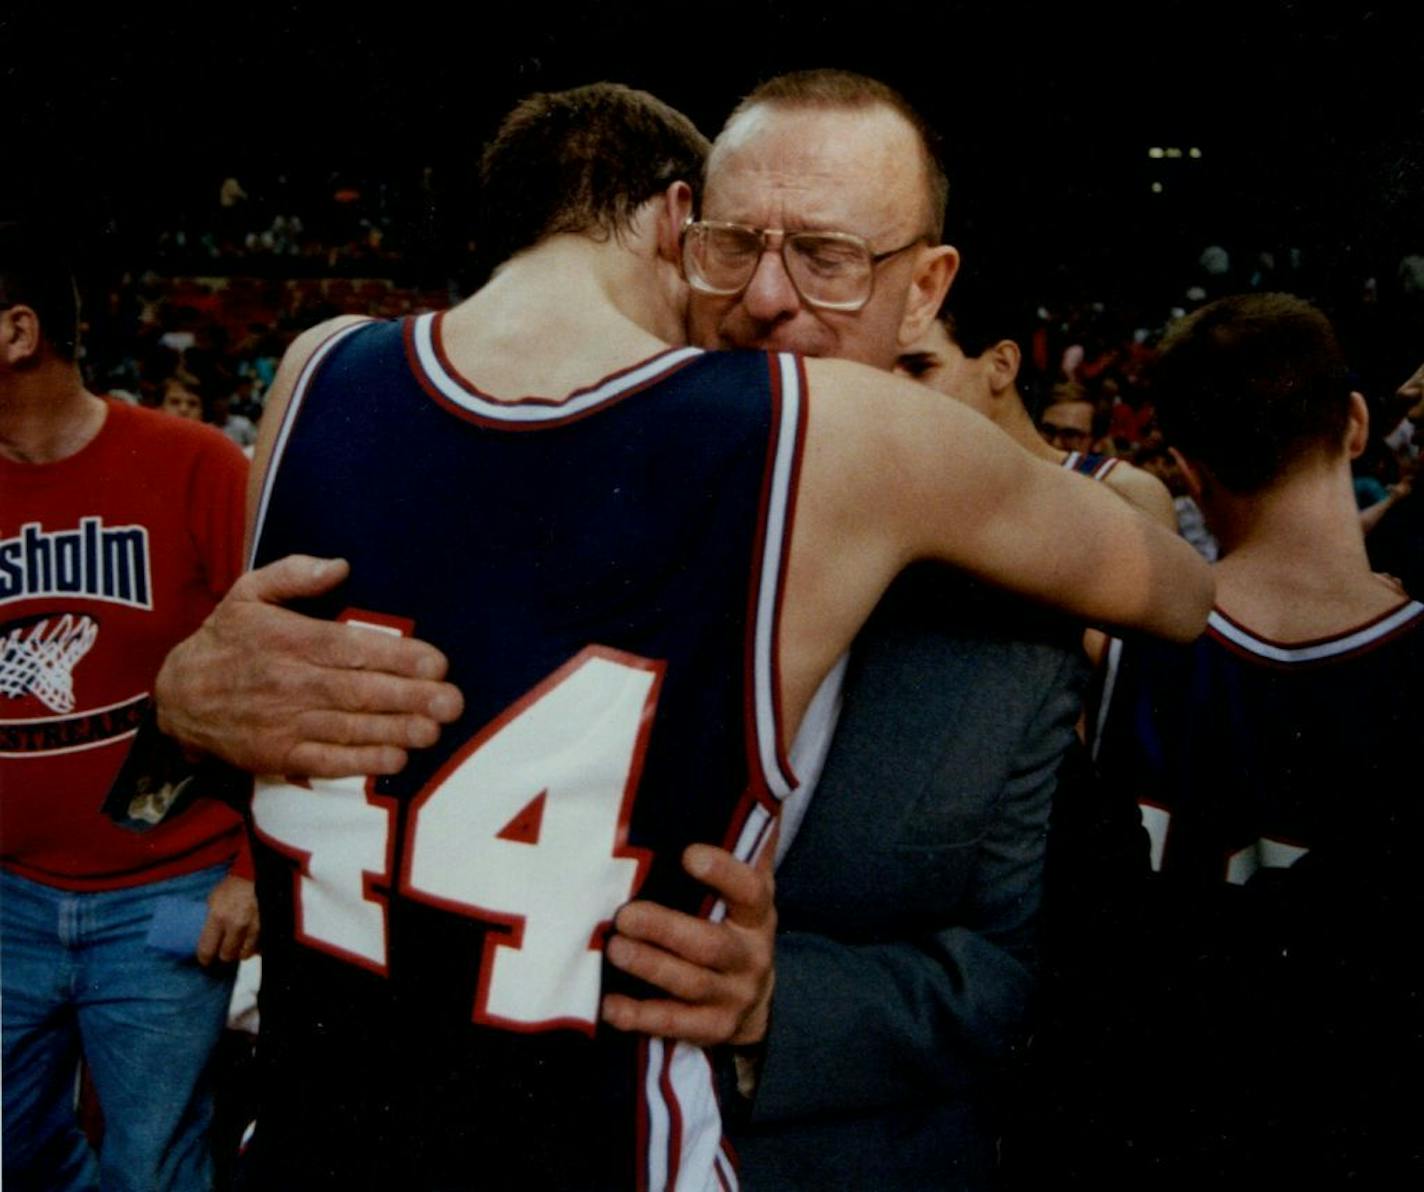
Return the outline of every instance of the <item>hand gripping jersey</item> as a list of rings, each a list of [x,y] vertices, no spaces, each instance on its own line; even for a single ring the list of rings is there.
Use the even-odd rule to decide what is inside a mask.
[[[602,960],[601,945],[616,908],[637,895],[693,913],[720,913],[680,871],[680,852],[691,841],[719,842],[751,858],[794,779],[780,751],[774,668],[777,617],[802,433],[800,368],[791,357],[670,350],[561,401],[493,402],[457,373],[442,350],[439,316],[360,325],[327,340],[299,380],[261,497],[255,563],[298,551],[350,559],[351,580],[309,611],[425,638],[444,651],[467,702],[464,716],[395,778],[300,782],[260,779],[253,803],[263,915],[262,1101],[253,1148],[260,1187],[524,1187],[709,1188],[733,1185],[707,1058],[698,1048],[610,1031],[598,1023],[601,991],[632,988]]]

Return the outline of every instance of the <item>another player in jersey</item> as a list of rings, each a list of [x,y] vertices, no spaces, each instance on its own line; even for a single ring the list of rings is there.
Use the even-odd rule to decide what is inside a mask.
[[[1049,443],[1039,433],[1027,408],[1020,381],[1023,350],[1018,335],[1021,330],[1013,301],[1001,294],[982,274],[965,267],[959,274],[937,317],[898,362],[897,369],[944,394],[952,396],[984,415],[1031,453],[1064,468],[1101,481],[1164,526],[1175,529],[1177,524],[1172,499],[1164,484],[1155,477],[1120,460],[1088,452],[1063,450]]]
[[[253,529],[256,562],[297,550],[349,558],[350,581],[307,609],[364,624],[370,641],[415,632],[444,650],[468,704],[437,745],[393,778],[260,782],[253,805],[265,930],[261,1108],[251,1153],[253,1186],[307,1188],[387,1181],[403,1186],[712,1187],[736,1182],[722,1139],[708,1060],[699,1049],[600,1026],[600,1007],[641,994],[602,964],[601,940],[614,911],[636,893],[691,913],[720,914],[678,865],[689,841],[719,841],[744,858],[765,847],[778,800],[795,782],[783,755],[811,697],[897,571],[914,557],[936,557],[1078,614],[1189,639],[1199,631],[1210,596],[1209,574],[1190,549],[1094,487],[1033,460],[987,424],[901,380],[846,363],[684,349],[683,234],[707,144],[685,119],[648,95],[606,84],[526,100],[506,121],[483,161],[484,247],[501,263],[486,287],[453,311],[394,324],[339,319],[300,338],[278,374],[259,446]],[[847,307],[870,301],[877,270],[872,246],[847,236],[802,284]],[[743,270],[702,244],[695,264],[712,285]],[[677,972],[660,971],[658,984],[687,997]],[[768,986],[747,1017],[765,1017]]]
[[[1414,854],[1424,828],[1417,733],[1424,716],[1424,608],[1369,567],[1351,489],[1350,461],[1367,441],[1366,403],[1349,388],[1344,360],[1328,321],[1306,302],[1280,294],[1214,301],[1171,331],[1153,390],[1165,432],[1187,461],[1189,482],[1222,546],[1216,607],[1204,637],[1187,648],[1143,641],[1113,645],[1106,679],[1097,755],[1109,789],[1140,804],[1156,873],[1141,952],[1129,967],[1138,1032],[1127,1040],[1119,1161],[1201,1187],[1296,1178],[1392,1187],[1421,1167],[1418,1088],[1420,979],[1414,944],[1424,889]]]

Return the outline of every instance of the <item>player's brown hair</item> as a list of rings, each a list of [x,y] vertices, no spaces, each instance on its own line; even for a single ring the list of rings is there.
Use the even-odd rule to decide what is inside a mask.
[[[679,179],[698,189],[709,142],[685,116],[649,93],[602,81],[566,91],[534,94],[519,103],[506,117],[482,156],[477,249],[483,268],[490,269],[555,234],[576,233],[607,239],[626,231],[639,207]]]
[[[1226,297],[1206,305],[1170,328],[1151,376],[1153,401],[1167,441],[1186,455],[1207,464],[1216,480],[1232,493],[1248,494],[1260,491],[1304,457],[1316,451],[1339,452],[1348,423],[1350,386],[1347,364],[1330,321],[1308,302],[1287,294],[1269,293]]]
[[[942,239],[949,187],[943,160],[942,143],[934,129],[901,93],[879,80],[850,71],[823,68],[784,73],[763,82],[741,100],[728,118],[724,130],[750,109],[762,104],[799,108],[857,111],[879,106],[888,107],[905,119],[917,134],[927,181],[928,226],[925,230],[933,244]]]

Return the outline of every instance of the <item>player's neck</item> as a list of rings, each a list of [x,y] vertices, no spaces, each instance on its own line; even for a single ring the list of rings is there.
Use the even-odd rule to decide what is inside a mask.
[[[684,340],[681,311],[664,267],[613,240],[601,244],[581,235],[559,235],[508,261],[480,291],[450,312],[443,325],[445,344],[457,367],[485,392],[500,401],[534,395],[556,398],[587,386]]]
[[[1302,641],[1347,630],[1397,605],[1402,597],[1397,587],[1372,574],[1353,496],[1348,464],[1342,457],[1331,463],[1302,467],[1264,492],[1247,498],[1210,490],[1203,497],[1209,523],[1219,539],[1223,555],[1216,568],[1218,606],[1252,629],[1275,640]]]
[[[634,339],[634,330],[665,345],[685,343],[684,320],[685,301],[667,281],[674,273],[634,246],[624,246],[615,237],[604,243],[573,234],[556,236],[508,261],[470,303],[512,313],[510,324],[529,328],[534,321],[561,326],[596,339],[611,333]]]
[[[77,369],[72,366],[47,361],[31,369],[9,372],[0,377],[0,456],[18,463],[39,464],[61,460],[77,453],[99,433],[107,413],[107,403],[85,390]]]
[[[1039,433],[1031,417],[1015,389],[1003,397],[997,407],[998,415],[995,420],[1000,427],[1031,454],[1060,467],[1068,453],[1050,445]]]

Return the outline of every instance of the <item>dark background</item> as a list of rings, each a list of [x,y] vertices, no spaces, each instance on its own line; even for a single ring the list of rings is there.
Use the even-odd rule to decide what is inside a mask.
[[[833,10],[809,4],[637,5],[600,0],[574,7],[474,5],[442,12],[423,5],[385,5],[375,17],[313,4],[192,6],[152,5],[85,16],[35,5],[0,16],[0,79],[5,89],[4,203],[64,222],[92,261],[139,268],[155,230],[214,204],[218,183],[230,174],[259,189],[277,172],[291,188],[386,187],[408,235],[436,251],[462,242],[472,163],[499,115],[522,93],[607,78],[645,87],[686,111],[711,135],[735,99],[764,76],[795,67],[832,64],[869,72],[901,88],[945,134],[951,179],[950,239],[1009,258],[1038,291],[1167,297],[1210,242],[1243,254],[1300,248],[1318,291],[1348,290],[1374,275],[1388,288],[1403,253],[1424,253],[1424,57],[1414,4],[1317,11],[1295,3],[1168,2],[1100,13],[1080,5],[867,3]],[[1200,148],[1201,158],[1150,159],[1151,147]]]

